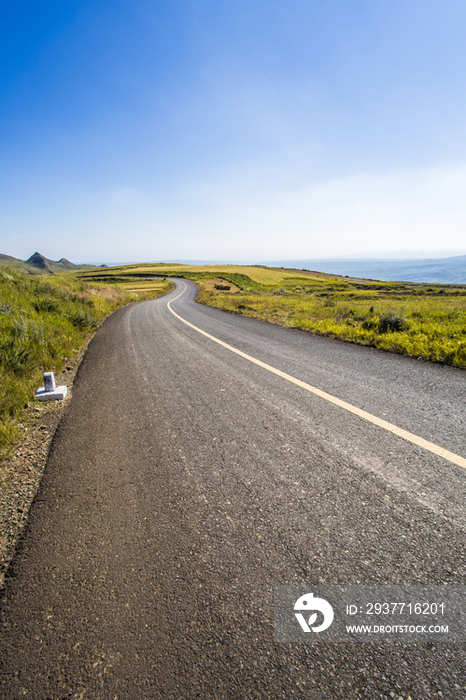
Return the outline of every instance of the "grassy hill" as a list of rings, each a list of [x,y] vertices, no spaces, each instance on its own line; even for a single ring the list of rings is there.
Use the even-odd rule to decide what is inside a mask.
[[[95,266],[89,265],[76,265],[63,258],[58,261],[49,260],[39,253],[36,252],[25,261],[20,260],[11,256],[0,254],[0,265],[5,265],[12,269],[28,274],[62,274],[66,272],[84,269],[94,269]]]

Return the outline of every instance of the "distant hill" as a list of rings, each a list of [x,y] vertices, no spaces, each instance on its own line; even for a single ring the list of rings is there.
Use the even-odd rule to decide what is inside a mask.
[[[11,268],[30,274],[58,274],[73,270],[88,269],[96,267],[92,265],[76,265],[63,258],[58,261],[49,260],[39,253],[36,252],[25,261],[20,260],[11,256],[0,254],[0,265],[5,265]]]
[[[400,281],[443,284],[466,284],[466,255],[445,258],[392,260],[380,259],[326,259],[304,260],[292,260],[264,263],[269,265],[311,270],[365,279],[374,279],[384,281]]]

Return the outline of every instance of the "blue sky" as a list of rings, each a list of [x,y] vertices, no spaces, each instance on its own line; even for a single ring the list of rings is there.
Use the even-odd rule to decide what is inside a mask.
[[[17,0],[13,3],[0,2],[0,251],[24,259],[37,249],[52,260],[63,256],[77,262],[203,259],[253,262],[395,252],[466,252],[466,41],[466,4],[460,0],[185,0]]]

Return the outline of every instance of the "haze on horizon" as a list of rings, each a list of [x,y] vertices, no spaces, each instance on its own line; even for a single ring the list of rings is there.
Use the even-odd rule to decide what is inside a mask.
[[[394,0],[387,4],[376,0],[241,0],[218,2],[211,0],[82,0],[25,2],[4,5],[0,27],[0,252],[26,260],[36,249],[50,259],[66,258],[79,263],[103,261],[206,260],[251,262],[357,256],[398,257],[400,250],[429,257],[466,253],[466,95],[464,90],[466,5],[458,0]]]

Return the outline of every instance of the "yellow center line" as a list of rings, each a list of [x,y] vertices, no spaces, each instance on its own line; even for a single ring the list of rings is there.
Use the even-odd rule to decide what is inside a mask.
[[[171,302],[179,298],[187,288],[185,284],[183,291],[173,299],[167,305],[171,313],[182,322],[199,333],[232,352],[274,374],[337,406],[379,427],[458,466],[466,469],[466,459],[441,447],[361,409],[288,374],[230,345],[192,324],[177,314],[171,307]]]

